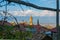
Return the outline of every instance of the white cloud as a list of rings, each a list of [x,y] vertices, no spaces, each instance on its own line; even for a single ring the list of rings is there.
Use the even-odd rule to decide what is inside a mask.
[[[55,16],[56,14],[56,13],[51,11],[45,10],[41,12],[41,16]]]
[[[8,12],[15,16],[32,16],[30,15],[35,16],[55,16],[57,14],[54,12],[46,10],[38,12],[37,11],[29,10],[25,10],[24,12],[22,11],[10,11]]]

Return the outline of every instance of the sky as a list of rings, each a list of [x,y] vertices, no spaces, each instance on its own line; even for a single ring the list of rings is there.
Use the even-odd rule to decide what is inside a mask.
[[[22,20],[27,21],[29,24],[29,17],[32,16],[33,16],[33,23],[36,24],[37,24],[37,20],[39,19],[40,24],[56,24],[56,12],[54,11],[43,10],[39,10],[31,7],[28,7],[24,5],[20,5],[15,3],[12,3],[7,6],[8,13],[10,13],[17,18],[18,22],[22,22]],[[36,5],[43,7],[53,8],[56,9],[56,0],[23,0],[21,1],[29,2]],[[1,7],[0,6],[0,10],[6,10],[5,7],[5,6]],[[2,3],[0,3],[0,5],[4,5],[6,3],[4,2]],[[24,11],[22,11],[21,7],[22,7]],[[60,0],[59,0],[59,5],[60,3]],[[59,6],[59,10],[60,9],[60,5]],[[11,17],[10,22],[12,19]],[[58,19],[60,20],[60,18]],[[60,21],[58,22],[60,23]],[[0,0],[0,1],[1,1],[2,0]],[[9,20],[8,19],[8,21],[9,21]]]

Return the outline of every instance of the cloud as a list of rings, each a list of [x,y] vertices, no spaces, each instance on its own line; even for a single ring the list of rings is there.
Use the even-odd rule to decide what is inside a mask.
[[[46,10],[38,12],[33,10],[27,10],[23,11],[10,11],[8,12],[15,16],[55,16],[57,14],[54,12]]]
[[[41,12],[41,16],[56,16],[56,13],[51,11],[45,10]]]

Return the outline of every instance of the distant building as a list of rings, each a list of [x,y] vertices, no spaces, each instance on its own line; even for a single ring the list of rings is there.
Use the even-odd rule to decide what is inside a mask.
[[[31,15],[30,17],[30,24],[28,25],[33,25],[33,19]]]
[[[15,22],[11,22],[11,25],[15,26],[16,25]]]
[[[49,29],[53,29],[54,27],[50,25],[46,25],[45,28]]]
[[[37,21],[37,25],[39,25],[39,18]]]

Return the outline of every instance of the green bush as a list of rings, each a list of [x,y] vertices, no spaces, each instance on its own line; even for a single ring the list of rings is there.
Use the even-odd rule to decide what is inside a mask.
[[[22,31],[18,31],[13,28],[15,27],[12,26],[4,25],[4,27],[0,27],[0,39],[15,39],[22,40],[26,40],[26,37],[32,38],[32,33],[27,31],[27,32]],[[14,33],[10,31],[13,31],[14,30],[16,31]],[[30,28],[30,27],[29,26],[29,28]],[[4,29],[4,30],[3,31],[3,29]]]

